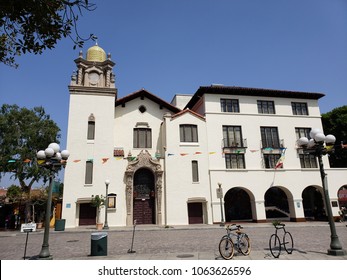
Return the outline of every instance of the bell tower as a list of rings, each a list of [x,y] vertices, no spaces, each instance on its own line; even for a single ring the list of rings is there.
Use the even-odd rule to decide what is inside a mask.
[[[70,90],[78,90],[73,87],[90,87],[94,88],[94,91],[98,91],[103,90],[107,92],[113,92],[116,98],[117,91],[115,87],[115,75],[113,72],[113,67],[115,63],[111,61],[111,54],[106,55],[105,51],[100,47],[96,44],[87,50],[86,60],[83,57],[83,53],[84,52],[80,51],[79,56],[75,61],[77,68],[77,72],[75,71],[71,77]]]
[[[64,189],[65,187],[64,198],[63,217],[66,217],[68,222],[67,226],[75,226],[76,213],[82,213],[81,204],[73,197],[73,193],[78,192],[83,193],[83,197],[88,198],[92,197],[92,195],[104,193],[104,183],[105,179],[112,174],[112,164],[102,164],[102,158],[113,158],[114,142],[114,127],[115,101],[117,97],[117,89],[115,85],[115,76],[113,72],[113,68],[115,64],[111,59],[111,54],[107,55],[102,48],[96,44],[87,50],[86,57],[81,50],[78,58],[74,60],[77,70],[73,72],[70,83],[68,87],[70,93],[67,138],[67,148],[70,151],[72,164],[68,165],[65,170]],[[83,222],[83,216],[78,217]],[[96,209],[91,208],[92,211]]]

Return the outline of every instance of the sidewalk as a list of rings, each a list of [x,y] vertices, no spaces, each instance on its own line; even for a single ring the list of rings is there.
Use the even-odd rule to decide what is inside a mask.
[[[63,231],[55,231],[51,228],[49,240],[49,250],[55,260],[190,260],[222,260],[218,251],[218,244],[220,239],[225,233],[225,228],[218,225],[199,225],[177,226],[168,227],[151,225],[137,225],[135,229],[133,253],[128,253],[132,243],[132,235],[134,227],[111,227],[107,231],[107,256],[90,256],[91,250],[91,233],[97,232],[93,226],[67,228]],[[283,249],[279,259],[274,259],[269,250],[268,241],[274,229],[271,223],[258,224],[252,223],[243,223],[244,230],[249,236],[251,240],[251,252],[249,256],[244,256],[235,252],[233,260],[347,260],[347,255],[339,256],[328,255],[327,251],[330,247],[330,229],[327,222],[314,222],[298,223],[286,222],[286,229],[292,233],[294,241],[294,250],[292,254],[288,254]],[[0,255],[0,260],[16,260],[23,259],[26,238],[26,234],[18,231],[0,231],[0,245],[2,249]],[[29,234],[26,255],[29,259],[39,254],[42,245],[43,235],[43,229]],[[345,223],[335,223],[336,229],[342,248],[347,250],[347,228]]]

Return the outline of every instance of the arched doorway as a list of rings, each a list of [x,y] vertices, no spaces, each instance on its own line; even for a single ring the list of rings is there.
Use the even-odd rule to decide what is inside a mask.
[[[137,224],[155,224],[155,200],[154,175],[152,171],[146,168],[141,168],[134,173],[133,202],[133,218]]]
[[[227,192],[224,197],[224,205],[225,217],[225,221],[228,222],[235,220],[251,220],[252,218],[252,212],[251,207],[250,198],[247,192],[241,188],[237,187],[236,187],[227,191]]]
[[[128,164],[124,175],[126,202],[126,209],[127,213],[126,222],[127,225],[133,225],[134,220],[136,219],[138,223],[162,224],[162,204],[163,182],[163,172],[161,168],[160,160],[155,158],[146,150],[142,150],[136,158],[133,158],[130,153],[128,156]],[[145,216],[149,219],[145,220],[136,215],[133,210],[140,211],[141,207],[148,210],[148,212],[150,208],[152,215],[149,211]],[[148,196],[148,191],[150,192],[149,197]],[[141,197],[142,194],[145,197]]]
[[[308,186],[303,190],[302,195],[304,211],[305,218],[308,220],[326,220],[326,216],[324,208],[324,203],[322,194],[318,188],[319,187],[312,186]]]
[[[288,198],[286,194],[281,188],[277,187],[271,187],[266,191],[265,196],[265,202],[266,218],[269,219],[285,218],[289,218],[290,214],[289,206],[288,202]]]

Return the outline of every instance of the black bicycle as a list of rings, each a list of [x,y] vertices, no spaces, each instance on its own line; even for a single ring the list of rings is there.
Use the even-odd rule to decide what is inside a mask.
[[[234,224],[226,226],[227,234],[228,235],[224,235],[221,239],[219,243],[219,251],[221,255],[223,258],[228,260],[233,258],[234,252],[234,247],[241,253],[244,255],[249,255],[251,250],[251,247],[250,240],[247,234],[242,231],[243,227],[239,225]]]
[[[283,246],[285,250],[288,254],[292,254],[294,244],[292,236],[290,232],[286,231],[285,226],[285,224],[281,223],[275,223],[273,224],[276,230],[274,234],[271,235],[269,242],[270,251],[274,258],[278,258],[281,252],[282,246]],[[284,232],[282,239],[282,243],[281,240],[278,234],[278,230],[283,230]]]

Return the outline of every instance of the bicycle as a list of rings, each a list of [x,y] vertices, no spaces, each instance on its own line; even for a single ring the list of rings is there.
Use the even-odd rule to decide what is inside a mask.
[[[290,232],[286,231],[285,226],[285,224],[281,223],[275,223],[273,224],[276,230],[274,234],[271,235],[269,242],[270,251],[274,258],[278,258],[281,252],[282,246],[282,244],[285,250],[288,254],[291,254],[293,250],[293,245],[294,245],[292,236]],[[284,232],[283,238],[283,242],[281,242],[279,237],[278,234],[278,230],[280,230],[281,228]]]
[[[236,250],[244,255],[249,255],[251,250],[251,245],[250,240],[247,234],[242,231],[243,227],[239,225],[233,224],[231,225],[226,226],[227,234],[222,237],[219,243],[219,250],[220,254],[224,259],[228,260],[233,258],[234,252],[234,247],[238,249]]]

